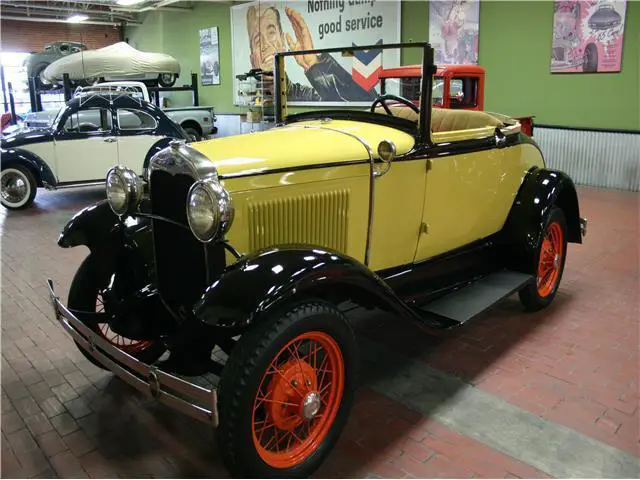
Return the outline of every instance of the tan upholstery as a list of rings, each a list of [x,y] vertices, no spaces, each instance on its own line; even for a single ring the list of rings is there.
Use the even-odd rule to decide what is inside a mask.
[[[446,132],[489,127],[494,127],[503,126],[503,123],[495,117],[485,112],[479,111],[432,108],[431,128],[433,132]],[[394,116],[418,123],[419,115],[411,109],[405,106],[397,106],[388,106]],[[380,106],[375,109],[375,113],[386,114],[385,110]]]

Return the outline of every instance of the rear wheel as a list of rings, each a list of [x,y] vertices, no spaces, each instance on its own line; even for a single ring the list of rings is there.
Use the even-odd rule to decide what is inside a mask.
[[[352,330],[341,313],[331,305],[323,302],[309,302],[264,320],[262,324],[243,336],[232,352],[221,379],[219,403],[220,423],[217,434],[225,465],[233,476],[258,478],[271,477],[307,477],[316,470],[336,442],[347,420],[355,389],[357,365],[357,348]]]
[[[159,342],[151,340],[132,340],[114,332],[106,321],[108,314],[101,291],[109,285],[111,277],[114,273],[111,268],[105,266],[91,253],[82,263],[75,275],[70,288],[68,300],[69,309],[88,313],[86,314],[76,313],[77,317],[90,328],[99,334],[111,344],[145,363],[153,363],[164,353],[165,347]],[[82,348],[78,346],[81,353],[92,363],[103,369],[107,369],[91,356]]]
[[[566,259],[567,246],[566,225],[565,215],[560,208],[554,207],[551,211],[546,222],[543,236],[534,259],[534,266],[536,274],[536,282],[529,285],[519,292],[520,300],[528,310],[534,311],[539,310],[549,305],[553,300],[557,292],[563,272]]]
[[[32,172],[27,168],[21,165],[12,165],[1,170],[0,177],[0,198],[2,205],[9,209],[23,209],[28,207],[33,203],[37,190],[37,185],[36,180]]]
[[[175,84],[177,80],[177,76],[175,74],[167,73],[163,73],[158,76],[158,82],[160,86],[165,87],[171,87]]]

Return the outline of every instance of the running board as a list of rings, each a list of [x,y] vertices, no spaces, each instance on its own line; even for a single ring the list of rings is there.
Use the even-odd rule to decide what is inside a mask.
[[[453,326],[465,323],[482,313],[503,299],[518,291],[535,279],[532,275],[507,270],[503,270],[486,276],[465,287],[461,288],[419,308],[419,312],[425,319],[430,318]]]

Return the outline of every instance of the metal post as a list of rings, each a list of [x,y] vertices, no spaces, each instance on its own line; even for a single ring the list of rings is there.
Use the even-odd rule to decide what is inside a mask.
[[[37,99],[36,101],[37,92],[35,82],[35,78],[33,77],[29,77],[28,79],[29,93],[30,97],[31,111],[35,112],[38,111],[37,108]]]
[[[69,76],[67,73],[63,73],[63,89],[65,102],[68,102],[71,98],[71,86]]]
[[[5,80],[4,70],[4,66],[0,65],[0,79],[2,86],[3,99],[4,107],[4,111],[8,111],[8,104],[6,87]]]
[[[12,85],[11,82],[8,82],[9,100],[11,116],[10,124],[15,125],[17,122],[17,118],[15,108],[15,103],[12,89]]]
[[[192,88],[193,104],[195,107],[199,106],[199,100],[198,83],[197,74],[192,72],[191,77],[191,84]]]

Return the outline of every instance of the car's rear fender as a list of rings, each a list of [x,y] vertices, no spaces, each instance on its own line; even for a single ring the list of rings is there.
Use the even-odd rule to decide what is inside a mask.
[[[507,251],[511,266],[520,270],[527,272],[531,269],[533,256],[541,241],[544,224],[552,208],[557,207],[561,208],[566,218],[567,226],[567,242],[582,243],[582,233],[578,197],[574,183],[568,175],[560,171],[535,167],[528,171],[523,181],[512,206],[503,230],[504,247]]]
[[[351,301],[361,306],[382,308],[403,316],[416,318],[413,312],[393,291],[385,282],[355,259],[323,247],[290,245],[265,249],[240,259],[235,263],[227,267],[211,285],[194,307],[194,313],[201,321],[234,334],[243,332],[285,302],[303,298],[321,298],[337,305],[345,301]]]
[[[45,161],[37,155],[30,151],[19,148],[8,148],[0,151],[2,159],[2,168],[6,168],[12,165],[20,165],[30,169],[34,176],[39,187],[45,186],[56,186],[57,182],[54,174],[51,169]]]

